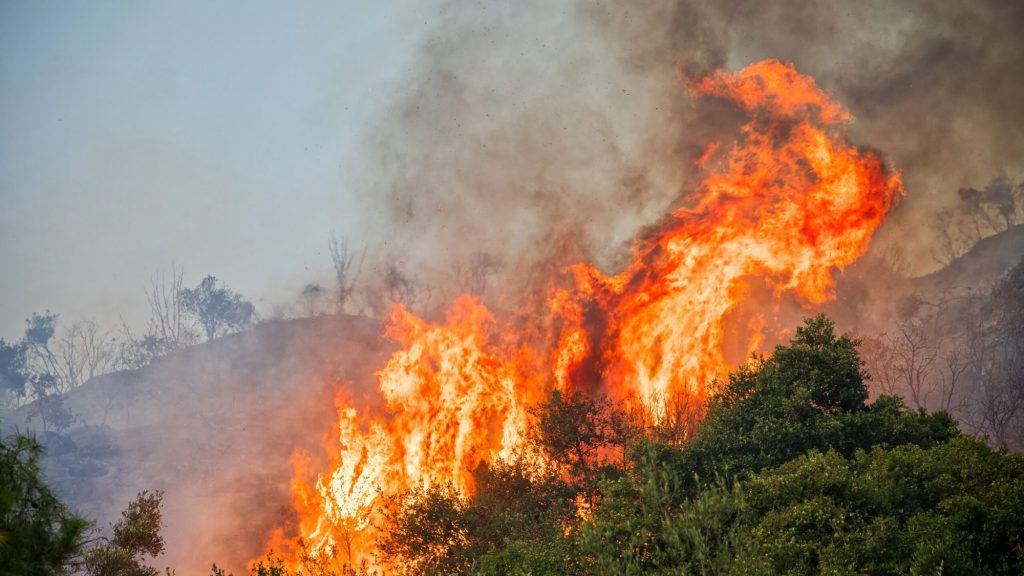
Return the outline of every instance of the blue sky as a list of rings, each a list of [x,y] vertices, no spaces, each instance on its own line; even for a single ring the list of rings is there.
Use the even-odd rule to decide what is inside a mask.
[[[326,276],[330,265],[325,242],[330,233],[358,236],[360,231],[344,169],[370,122],[401,85],[433,16],[429,3],[395,0],[388,2],[79,2],[0,2],[0,322],[0,337],[16,338],[30,312],[51,308],[67,321],[94,318],[108,324],[121,315],[134,324],[145,320],[145,288],[151,275],[175,263],[185,267],[187,284],[210,272],[266,307],[293,296],[304,283]]]

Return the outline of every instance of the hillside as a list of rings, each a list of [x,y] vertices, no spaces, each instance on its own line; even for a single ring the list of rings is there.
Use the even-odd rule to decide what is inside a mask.
[[[990,283],[1024,258],[1024,225],[1016,225],[1004,231],[981,240],[967,252],[955,259],[948,265],[930,274],[912,279],[913,289],[918,290],[944,291],[976,287]]]
[[[79,419],[79,424],[63,433],[41,435],[48,447],[45,471],[51,483],[67,502],[84,514],[107,525],[139,490],[164,490],[167,554],[158,561],[176,567],[179,574],[206,574],[212,561],[235,569],[262,551],[258,548],[268,530],[288,520],[290,509],[288,491],[293,451],[302,450],[315,459],[323,456],[320,440],[330,431],[335,419],[332,399],[338,386],[358,396],[384,353],[376,321],[353,316],[325,316],[316,318],[265,323],[245,333],[229,336],[172,354],[140,370],[118,372],[94,379],[66,395],[65,403]],[[32,429],[23,408],[4,421],[5,428]]]
[[[292,518],[288,491],[293,453],[298,449],[317,461],[323,458],[322,442],[335,423],[334,395],[338,389],[360,398],[360,406],[380,406],[373,386],[367,386],[390,349],[381,341],[379,323],[367,318],[341,315],[264,323],[245,333],[229,336],[167,356],[142,369],[97,377],[67,394],[64,403],[77,415],[78,425],[63,433],[42,435],[49,449],[45,472],[59,493],[80,512],[106,525],[140,489],[164,489],[168,554],[162,560],[183,574],[204,573],[212,560],[238,571],[242,563],[258,555],[267,532]],[[883,322],[893,295],[951,290],[990,281],[1019,261],[1024,253],[1024,226],[1018,226],[984,240],[947,267],[926,276],[903,280],[878,261],[864,259],[838,277],[837,300],[824,308],[846,330],[858,331]],[[24,408],[5,419],[4,428],[32,429]],[[794,304],[775,313],[793,324],[808,311]]]

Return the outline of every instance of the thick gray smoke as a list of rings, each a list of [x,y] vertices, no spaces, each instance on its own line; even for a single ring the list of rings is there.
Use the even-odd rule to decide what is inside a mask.
[[[960,187],[983,187],[1000,174],[1017,181],[1024,172],[1024,41],[1024,3],[999,0],[890,2],[832,0],[819,2],[689,1],[672,3],[558,2],[532,0],[516,3],[446,3],[413,71],[401,83],[368,134],[364,153],[350,166],[351,184],[360,191],[372,251],[364,274],[387,280],[387,260],[424,285],[446,290],[457,280],[453,266],[484,250],[504,265],[494,282],[527,282],[531,266],[563,250],[561,235],[575,234],[578,254],[611,269],[620,263],[629,240],[692,190],[699,176],[692,164],[709,143],[736,128],[734,112],[709,101],[696,106],[678,85],[677,68],[698,72],[720,67],[735,69],[769,57],[789,61],[816,80],[856,116],[850,134],[858,144],[876,148],[904,175],[908,196],[880,233],[880,241],[903,252],[913,273],[929,270],[935,233],[930,227],[940,209],[955,205]],[[260,439],[247,450],[231,450],[209,483],[188,484],[196,492],[189,506],[171,507],[172,528],[186,526],[211,492],[230,493],[251,476],[263,450],[269,457],[270,480],[282,480],[284,447],[271,439],[308,435],[311,424],[282,419],[255,423],[243,417],[237,421],[270,430],[253,436],[250,429],[236,428],[217,447]],[[199,563],[237,525],[235,515],[252,504],[229,501],[214,510],[228,521],[210,523],[191,562]],[[161,447],[160,462],[189,461],[179,442],[172,439]],[[310,398],[325,398],[298,384],[280,390],[306,390],[289,418],[308,410]],[[317,417],[317,430],[325,430],[330,410]],[[785,325],[792,326],[804,311],[795,307]],[[443,303],[421,298],[421,312]],[[191,535],[172,529],[182,548]]]
[[[578,233],[584,251],[604,266],[613,266],[625,242],[640,226],[651,223],[695,181],[691,162],[728,122],[728,113],[703,104],[696,108],[677,84],[677,65],[692,71],[741,67],[767,57],[790,61],[802,72],[810,74],[856,116],[850,134],[858,144],[879,149],[904,176],[909,195],[879,234],[878,242],[900,251],[914,274],[932,269],[932,229],[938,211],[955,202],[958,187],[982,186],[999,174],[1016,178],[1024,172],[1024,98],[1021,93],[1024,70],[1024,4],[999,0],[887,2],[781,2],[695,0],[671,3],[529,2],[512,5],[451,2],[444,9],[441,24],[422,49],[422,58],[369,138],[368,153],[352,171],[382,250],[398,253],[409,268],[433,270],[433,282],[442,282],[450,262],[482,248],[498,256],[512,275],[535,256],[546,257],[553,248],[552,230]]]
[[[362,280],[387,281],[388,262],[442,293],[456,287],[455,266],[484,251],[503,265],[491,284],[528,282],[531,267],[552,257],[585,257],[610,270],[621,263],[630,239],[693,189],[700,176],[692,165],[708,144],[735,129],[735,112],[711,101],[695,105],[678,85],[678,70],[736,69],[768,57],[788,61],[813,78],[856,116],[850,133],[857,144],[877,149],[903,174],[908,196],[879,232],[876,246],[900,251],[914,274],[931,270],[938,212],[957,204],[959,188],[983,188],[999,175],[1019,183],[1024,174],[1024,2],[1011,0],[819,1],[700,0],[669,2],[560,1],[528,0],[521,2],[447,2],[414,67],[371,123],[362,154],[347,167],[351,186],[359,191],[366,241],[371,250]],[[61,479],[82,492],[70,495],[79,502],[92,500],[94,516],[120,509],[138,489],[166,489],[170,562],[182,573],[199,573],[222,552],[233,567],[261,552],[266,529],[287,521],[288,454],[298,445],[318,456],[319,434],[329,434],[334,415],[328,396],[340,379],[368,383],[381,361],[377,325],[361,320],[318,320],[314,327],[269,326],[130,375],[151,400],[124,400],[113,375],[68,400],[81,413],[93,414],[111,429],[67,452]],[[149,405],[148,411],[131,413],[119,407],[107,422],[108,402]],[[81,460],[84,448],[97,459],[133,467],[115,471]],[[874,290],[880,276],[867,272],[855,289]],[[568,255],[560,241],[565,234],[575,235],[578,246]],[[804,311],[796,306],[784,323],[791,327]],[[423,297],[421,312],[444,302]]]

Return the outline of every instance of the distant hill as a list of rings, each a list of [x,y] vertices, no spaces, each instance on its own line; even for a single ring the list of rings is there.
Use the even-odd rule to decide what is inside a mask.
[[[308,319],[268,322],[247,331],[171,354],[140,370],[124,371],[95,378],[67,394],[65,400],[81,423],[64,433],[39,435],[49,447],[44,469],[50,482],[73,507],[104,525],[112,521],[139,490],[164,490],[167,553],[156,565],[176,567],[179,574],[207,574],[213,560],[239,573],[244,562],[259,554],[265,533],[290,519],[289,481],[292,475],[291,460],[294,450],[306,451],[316,463],[325,454],[321,444],[335,423],[334,399],[337,388],[366,399],[362,404],[380,404],[370,383],[386,352],[377,321],[355,316],[326,316]],[[32,429],[23,409],[6,418],[4,428]]]
[[[928,275],[908,278],[887,264],[884,259],[870,253],[836,275],[836,299],[817,308],[833,318],[842,330],[862,335],[872,335],[889,330],[900,303],[910,296],[929,299],[944,294],[960,292],[971,289],[987,291],[995,280],[1024,258],[1024,225],[1019,225],[982,240],[948,265]],[[791,316],[789,326],[794,323]]]
[[[948,265],[930,274],[911,279],[914,290],[944,291],[975,287],[992,282],[1024,258],[1024,225],[1017,225],[999,233],[981,240],[967,252],[954,260]]]

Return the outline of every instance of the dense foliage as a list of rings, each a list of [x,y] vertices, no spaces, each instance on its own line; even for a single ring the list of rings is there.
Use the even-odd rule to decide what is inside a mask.
[[[158,556],[164,551],[164,541],[160,533],[162,522],[161,504],[163,493],[144,491],[137,496],[122,513],[121,519],[113,526],[111,538],[86,550],[82,562],[86,573],[91,576],[117,575],[122,576],[158,576],[160,572],[144,563],[145,556]]]
[[[162,493],[141,492],[129,505],[112,529],[112,538],[99,537],[91,521],[72,512],[46,484],[39,464],[44,452],[42,445],[31,435],[19,434],[0,439],[0,576],[50,576],[82,574],[88,576],[157,576],[160,572],[144,563],[144,556],[156,556],[163,552],[161,501]]]
[[[0,576],[14,576],[60,574],[65,565],[72,561],[82,548],[82,542],[91,525],[87,520],[72,513],[43,481],[39,464],[44,450],[32,436],[18,435],[0,440]]]
[[[537,446],[563,468],[547,470],[525,458],[478,471],[477,494],[464,500],[447,487],[407,494],[391,517],[397,529],[382,542],[382,558],[394,571],[415,574],[1021,574],[1024,564],[1024,458],[991,449],[982,440],[961,435],[949,414],[909,410],[898,397],[882,396],[870,403],[856,340],[835,334],[832,322],[820,315],[798,329],[792,342],[734,372],[707,403],[705,420],[693,438],[630,434],[625,417],[598,401],[555,394],[538,412]]]
[[[835,334],[833,323],[821,315],[798,328],[794,340],[732,373],[702,408],[704,419],[699,428],[650,428],[599,397],[555,392],[533,412],[537,424],[531,447],[515,459],[485,465],[474,471],[475,494],[467,499],[447,485],[391,497],[383,513],[390,527],[379,541],[380,561],[390,573],[437,575],[460,574],[722,574],[1024,574],[1024,457],[993,449],[981,439],[961,434],[948,413],[909,409],[894,395],[869,399],[857,340]],[[160,493],[143,493],[130,504],[108,538],[87,540],[92,523],[71,513],[46,486],[39,471],[40,445],[27,436],[15,436],[0,443],[0,574],[158,575],[144,560],[162,553]],[[333,559],[311,565],[305,576],[364,574]],[[272,555],[252,567],[254,576],[289,576],[293,572]]]

